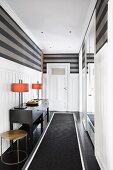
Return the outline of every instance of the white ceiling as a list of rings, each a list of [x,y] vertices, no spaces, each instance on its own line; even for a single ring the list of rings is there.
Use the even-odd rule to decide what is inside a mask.
[[[39,45],[39,46],[43,51],[45,53],[75,53],[79,51],[80,49],[82,32],[87,14],[88,9],[90,4],[90,0],[5,0],[14,12],[20,19],[33,35],[37,41]]]

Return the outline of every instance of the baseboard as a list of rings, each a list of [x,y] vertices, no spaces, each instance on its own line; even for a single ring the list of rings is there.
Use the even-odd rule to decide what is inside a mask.
[[[98,153],[99,152],[95,152],[95,156],[99,165],[101,170],[106,170],[105,166],[103,162]]]

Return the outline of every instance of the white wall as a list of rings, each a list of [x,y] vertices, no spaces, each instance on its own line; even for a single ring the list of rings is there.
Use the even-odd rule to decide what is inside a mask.
[[[23,83],[29,83],[29,92],[23,94],[24,98],[24,102],[26,102],[34,97],[36,97],[36,91],[31,89],[31,85],[32,83],[36,83],[37,81],[41,82],[41,73],[32,69],[26,67],[8,60],[0,57],[0,133],[4,132],[5,131],[9,130],[9,109],[17,105],[18,105],[19,99],[18,93],[11,92],[11,83],[18,83],[20,78],[21,79],[23,80]],[[8,143],[6,147],[6,144],[4,147],[4,151],[9,145]],[[18,128],[17,124],[15,127],[16,128]]]
[[[68,101],[68,111],[79,111],[79,74],[70,74],[70,78],[68,79],[70,79],[69,86]]]
[[[71,74],[69,75],[68,90],[68,111],[78,111],[79,109],[79,105],[78,107],[79,103],[78,97],[79,93],[79,74]],[[47,74],[43,74],[43,98],[47,98]]]
[[[108,43],[104,45],[104,46],[98,53],[95,57],[95,153],[98,161],[102,170],[113,170],[113,0],[109,0],[108,19],[109,17],[108,24]]]

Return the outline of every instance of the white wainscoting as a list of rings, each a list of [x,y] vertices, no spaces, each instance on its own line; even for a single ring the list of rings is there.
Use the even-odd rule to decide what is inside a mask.
[[[95,57],[95,148],[96,156],[100,165],[102,170],[108,170],[107,167],[107,147],[108,144],[107,143],[108,138],[107,129],[107,119],[109,119],[108,115],[107,117],[108,111],[107,107],[109,99],[107,94],[108,84],[108,68],[106,54],[107,56],[107,43],[98,53]]]
[[[36,97],[37,93],[36,91],[31,89],[31,85],[32,83],[36,83],[37,81],[41,82],[41,77],[42,73],[39,72],[21,65],[5,59],[0,57],[0,133],[1,133],[5,131],[9,130],[9,109],[10,109],[15,106],[18,105],[19,101],[19,98],[18,93],[11,92],[11,83],[18,83],[20,78],[22,81],[23,79],[23,83],[29,83],[29,92],[25,93],[23,93],[24,101],[25,102],[26,102],[34,97]],[[9,145],[9,143],[6,143],[8,144],[4,146],[4,151],[6,150]],[[17,128],[21,125],[15,124],[14,128]]]
[[[79,74],[70,74],[69,90],[68,95],[68,111],[79,111]]]
[[[79,109],[79,98],[78,100],[79,96],[79,74],[71,74],[69,75],[68,90],[68,111],[78,111]],[[43,74],[43,98],[45,98],[46,100],[47,96],[47,74]]]
[[[96,156],[101,168],[101,170],[113,170],[113,52],[112,54],[113,48],[113,0],[109,0],[108,5],[108,43],[103,46],[103,47],[98,53],[95,57],[95,152]]]

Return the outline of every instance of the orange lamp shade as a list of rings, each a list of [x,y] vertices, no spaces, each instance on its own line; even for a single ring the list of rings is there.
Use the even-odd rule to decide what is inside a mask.
[[[11,86],[11,91],[14,92],[28,92],[29,90],[29,85],[24,83],[20,84],[22,83],[12,83]]]
[[[32,89],[42,89],[42,84],[32,84]]]

